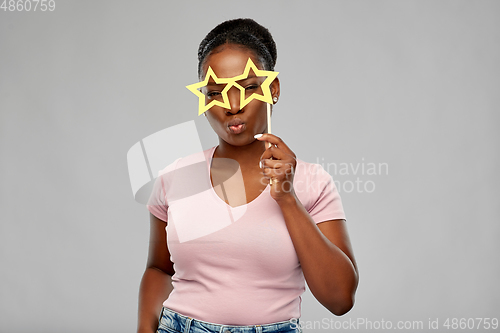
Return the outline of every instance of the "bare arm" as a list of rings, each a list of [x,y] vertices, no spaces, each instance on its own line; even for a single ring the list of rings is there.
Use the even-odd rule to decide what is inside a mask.
[[[339,219],[326,221],[316,224],[296,195],[293,186],[293,179],[297,162],[295,153],[284,143],[282,139],[267,132],[256,139],[273,143],[261,156],[262,172],[265,177],[273,179],[270,193],[280,207],[289,233],[303,271],[304,276],[311,291],[318,301],[334,314],[339,315],[345,314],[353,307],[355,294],[358,283],[358,273],[344,219]]]
[[[280,204],[288,230],[296,251],[306,280],[311,292],[319,302],[335,315],[341,315],[346,313],[354,306],[355,293],[358,283],[358,272],[344,220],[331,220],[316,224],[297,198],[281,201]]]
[[[153,333],[157,331],[158,321],[163,302],[167,299],[173,288],[171,282],[171,278],[174,273],[173,264],[170,260],[170,255],[166,241],[166,222],[159,219],[150,213],[150,238],[148,258],[146,269],[142,278],[139,293],[138,322],[137,333]]]

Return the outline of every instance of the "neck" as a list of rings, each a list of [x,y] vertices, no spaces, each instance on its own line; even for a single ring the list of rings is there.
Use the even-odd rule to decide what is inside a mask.
[[[266,148],[264,141],[255,140],[251,143],[246,145],[240,146],[234,146],[229,144],[220,138],[219,139],[219,144],[214,154],[214,158],[229,158],[237,161],[242,168],[242,169],[246,167],[253,168],[258,167],[261,156],[264,152]]]

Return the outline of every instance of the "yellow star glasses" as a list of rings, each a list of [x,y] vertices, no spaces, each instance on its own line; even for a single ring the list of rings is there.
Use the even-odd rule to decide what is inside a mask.
[[[227,93],[234,86],[240,90],[240,110],[254,99],[256,99],[271,104],[273,103],[270,89],[270,85],[280,72],[259,70],[249,57],[245,68],[243,74],[230,78],[218,78],[210,66],[204,79],[205,80],[185,87],[199,97],[199,116],[215,105],[225,108],[231,109]],[[247,90],[237,82],[249,78],[250,69],[254,72],[257,77],[266,77],[266,78],[261,85],[262,95],[253,92],[248,98],[247,95]],[[225,84],[224,90],[220,91],[220,95],[217,93],[217,97],[205,105],[205,99],[206,95],[202,93],[199,89],[208,85],[211,77],[217,86]]]

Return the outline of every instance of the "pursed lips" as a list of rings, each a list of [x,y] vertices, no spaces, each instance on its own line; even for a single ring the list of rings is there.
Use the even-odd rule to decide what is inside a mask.
[[[232,126],[236,126],[239,125],[244,124],[244,123],[241,119],[237,118],[235,118],[231,120],[228,123],[228,127]]]

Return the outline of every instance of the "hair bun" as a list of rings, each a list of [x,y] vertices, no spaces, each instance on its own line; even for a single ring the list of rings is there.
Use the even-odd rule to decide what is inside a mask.
[[[204,61],[211,51],[217,47],[226,43],[240,44],[255,52],[260,59],[267,70],[273,70],[277,60],[277,50],[276,45],[272,36],[268,29],[262,26],[252,19],[248,18],[239,18],[222,22],[209,32],[199,45],[198,52],[198,73],[201,77],[201,69]]]

